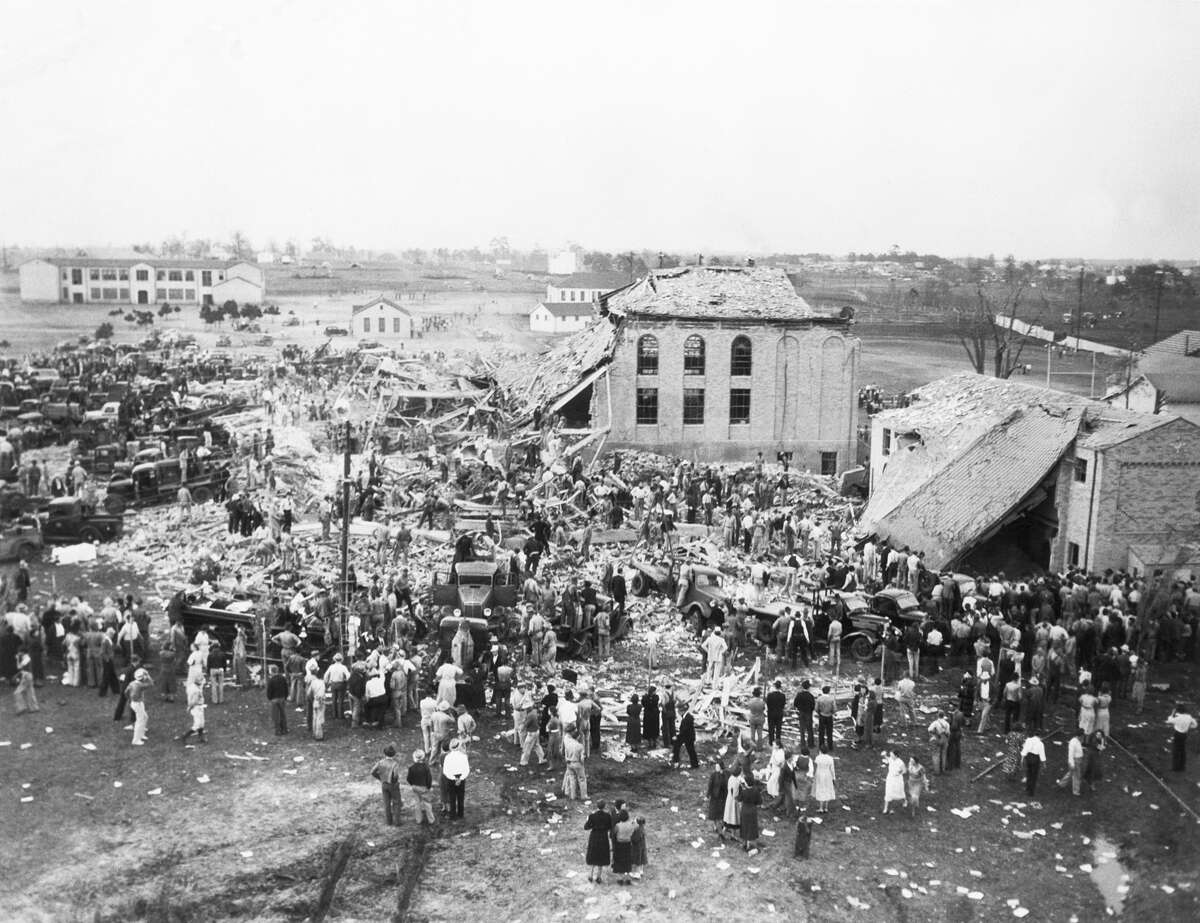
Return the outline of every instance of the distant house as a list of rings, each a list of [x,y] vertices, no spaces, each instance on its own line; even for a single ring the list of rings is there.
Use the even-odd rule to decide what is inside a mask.
[[[546,302],[553,303],[590,302],[599,301],[603,295],[630,284],[630,279],[625,273],[615,272],[582,272],[551,280],[547,283]]]
[[[1146,413],[1166,413],[1180,416],[1195,423],[1200,423],[1200,330],[1184,330],[1148,347],[1135,361],[1134,366],[1126,381],[1119,384],[1105,395],[1105,401],[1111,406]]]
[[[541,302],[530,314],[530,330],[535,332],[558,333],[572,332],[583,328],[595,317],[594,306],[587,302]]]
[[[273,251],[259,251],[256,255],[256,262],[259,264],[272,264],[276,262],[276,257]]]
[[[19,267],[20,291],[22,301],[85,304],[93,303],[145,305],[166,303],[177,304],[219,304],[231,299],[241,303],[261,303],[266,292],[263,271],[254,264],[242,261],[172,259],[147,256],[134,259],[101,259],[77,257],[55,257],[29,260]]]
[[[413,316],[411,312],[392,300],[381,295],[364,304],[353,306],[350,328],[350,334],[362,340],[378,340],[382,342],[399,342],[413,339]]]

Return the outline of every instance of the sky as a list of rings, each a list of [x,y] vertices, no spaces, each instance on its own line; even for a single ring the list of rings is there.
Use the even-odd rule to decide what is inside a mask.
[[[517,248],[659,249],[706,253],[912,250],[958,256],[1200,259],[1200,3],[1160,0],[974,3],[906,0],[828,2],[558,2],[211,0],[201,3],[57,3],[50,0],[7,0],[0,40],[0,240],[11,245],[129,245],[179,235],[227,240],[238,229],[260,247],[318,236],[363,248],[486,247],[501,235]]]

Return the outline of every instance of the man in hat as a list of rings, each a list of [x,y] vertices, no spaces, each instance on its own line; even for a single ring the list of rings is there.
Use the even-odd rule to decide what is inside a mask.
[[[343,655],[339,652],[334,655],[333,662],[325,672],[324,681],[332,696],[333,716],[337,718],[347,717],[346,702],[347,691],[350,678],[350,670],[345,666]]]
[[[441,742],[450,740],[454,735],[457,728],[457,715],[451,705],[444,701],[439,701],[431,719],[431,749],[435,751],[440,748]]]
[[[462,819],[464,815],[465,787],[470,770],[469,760],[466,752],[455,739],[450,742],[450,750],[443,760],[442,771],[447,783],[450,816],[455,819]]]
[[[412,755],[412,762],[407,771],[406,779],[413,797],[415,820],[420,824],[432,825],[435,821],[435,815],[432,803],[432,775],[423,750],[415,750]]]
[[[198,735],[200,743],[207,743],[205,727],[204,677],[202,673],[189,678],[186,691],[187,710],[191,716],[192,722],[191,728],[182,735],[176,740],[188,740],[193,734]]]
[[[277,665],[271,663],[268,667],[268,676],[266,682],[266,695],[269,702],[276,737],[286,735],[288,731],[285,706],[288,699],[289,685],[285,676],[281,674]]]
[[[128,686],[127,691],[130,707],[135,716],[132,745],[137,746],[144,746],[147,729],[148,719],[145,702],[145,695],[151,684],[150,674],[143,668],[139,668],[135,673],[133,682]],[[170,669],[170,665],[165,665],[163,669]]]
[[[400,772],[400,767],[395,758],[396,748],[390,744],[385,747],[383,757],[375,764],[370,774],[380,782],[386,824],[390,826],[399,826],[402,806]]]
[[[691,768],[696,769],[699,765],[695,750],[695,728],[694,719],[688,702],[681,702],[678,707],[682,716],[679,727],[678,733],[674,741],[672,751],[672,765],[678,769],[680,762],[680,750],[686,747],[690,760]]]
[[[1025,723],[1028,730],[1040,733],[1043,729],[1045,692],[1036,674],[1030,678],[1028,687],[1024,690],[1024,707]]]

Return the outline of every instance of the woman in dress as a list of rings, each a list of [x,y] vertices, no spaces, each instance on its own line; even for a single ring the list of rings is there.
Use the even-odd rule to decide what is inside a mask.
[[[1148,682],[1148,670],[1146,662],[1138,662],[1133,665],[1133,678],[1131,694],[1131,699],[1135,705],[1137,714],[1142,714]],[[1136,658],[1131,657],[1131,662]]]
[[[812,787],[813,773],[813,762],[808,747],[803,747],[793,766],[795,786],[795,800],[798,812],[802,814],[807,812],[807,807]]]
[[[1095,732],[1106,737],[1110,735],[1111,720],[1110,709],[1112,698],[1109,683],[1104,683],[1101,687],[1096,701],[1095,716]]]
[[[744,850],[748,852],[753,848],[758,848],[758,842],[761,836],[761,829],[759,817],[759,809],[762,802],[762,789],[758,782],[751,777],[741,788],[739,793],[740,811],[740,834]]]
[[[637,694],[633,693],[627,706],[626,743],[632,751],[637,751],[641,743],[641,707],[640,700]]]
[[[637,827],[633,834],[631,842],[632,853],[631,858],[634,869],[634,877],[641,879],[647,864],[646,823],[644,816],[639,816],[636,820]]]
[[[949,718],[949,737],[947,746],[946,769],[951,770],[961,768],[961,746],[962,736],[967,723],[967,718],[962,710],[961,701],[959,706]]]
[[[1097,698],[1092,692],[1090,684],[1083,686],[1079,698],[1079,708],[1078,727],[1083,730],[1085,739],[1094,732],[1096,725],[1096,712]]]
[[[969,719],[973,716],[973,712],[975,699],[975,680],[970,672],[964,672],[958,692],[959,706],[964,716]]]
[[[783,763],[779,771],[777,782],[778,794],[768,808],[776,812],[789,819],[795,812],[795,795],[796,791],[795,760],[791,754],[784,751]]]
[[[767,765],[766,793],[769,804],[780,797],[780,775],[786,756],[781,744],[777,743],[772,745]]]
[[[62,680],[63,685],[77,686],[81,685],[81,638],[76,629],[75,625],[71,624],[64,638],[64,649],[66,653],[66,661],[67,667]]]
[[[588,817],[584,829],[589,831],[585,860],[589,868],[589,881],[602,882],[602,870],[611,862],[610,836],[612,829],[612,818],[604,801],[600,801],[593,812]]]
[[[727,785],[728,775],[719,759],[713,762],[713,770],[709,777],[707,793],[708,801],[707,819],[712,823],[714,832],[722,835],[725,804],[727,796]]]
[[[655,686],[650,685],[646,694],[642,696],[641,702],[642,708],[642,726],[641,730],[643,738],[649,747],[656,747],[659,739],[661,726],[660,719],[660,703]]]
[[[244,627],[240,625],[236,627],[236,634],[232,645],[233,667],[234,679],[240,689],[245,690],[249,688],[251,683],[250,676],[246,661],[247,653],[247,641]],[[337,719],[342,717],[338,714]]]
[[[613,833],[613,846],[612,869],[613,873],[618,876],[618,884],[629,885],[632,868],[632,839],[637,827],[637,823],[631,820],[628,811],[622,810],[619,814]]]
[[[726,788],[727,792],[723,816],[724,827],[726,835],[737,836],[740,828],[741,804],[739,798],[741,790],[745,783],[740,764],[735,764],[731,769]]]
[[[834,762],[827,745],[821,745],[820,752],[814,761],[812,796],[818,803],[818,812],[827,814],[829,802],[836,800],[836,775]]]
[[[906,791],[911,814],[915,818],[920,806],[921,796],[926,789],[927,778],[925,768],[914,754],[909,760],[907,768]]]
[[[906,765],[903,759],[894,751],[886,753],[886,774],[883,809],[882,814],[891,813],[891,805],[899,801],[902,805],[906,802],[905,785],[905,775]]]
[[[435,675],[438,681],[436,697],[440,701],[445,702],[451,706],[455,705],[457,696],[457,684],[462,676],[462,671],[452,662],[446,662],[437,668]]]
[[[1084,763],[1082,772],[1083,780],[1089,791],[1094,791],[1096,783],[1102,780],[1103,776],[1101,761],[1101,754],[1105,746],[1106,738],[1097,730],[1084,739]]]

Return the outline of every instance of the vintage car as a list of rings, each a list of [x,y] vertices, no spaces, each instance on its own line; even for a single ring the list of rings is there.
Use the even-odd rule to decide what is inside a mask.
[[[109,481],[103,507],[115,516],[130,507],[146,506],[175,501],[180,486],[188,486],[194,502],[202,503],[212,498],[218,491],[227,475],[221,467],[209,464],[202,472],[189,472],[188,478],[184,482],[179,458],[172,458],[134,466],[127,477],[118,475]]]
[[[919,623],[925,620],[926,614],[921,608],[916,596],[907,590],[893,587],[889,587],[874,594],[869,600],[872,611],[889,619],[901,629],[908,623],[914,621]]]
[[[704,625],[723,621],[729,598],[722,585],[724,575],[716,568],[671,557],[661,561],[636,559],[629,564],[635,572],[630,582],[630,592],[636,596],[647,596],[652,589],[672,598],[685,620],[698,633]],[[686,579],[687,585],[681,594],[679,584],[681,576]]]
[[[123,536],[124,516],[101,513],[87,507],[76,497],[63,497],[50,500],[41,528],[45,544],[62,544],[91,543],[110,541]]]
[[[27,561],[37,557],[40,553],[44,543],[38,519],[28,514],[22,516],[12,524],[0,531],[0,560],[8,561],[13,560]]]
[[[433,605],[459,609],[464,617],[483,619],[484,610],[515,606],[518,588],[511,580],[511,576],[506,572],[505,576],[498,575],[498,565],[494,560],[457,561],[446,574],[434,574],[431,595]]]
[[[116,442],[98,446],[90,452],[81,452],[78,457],[81,464],[85,469],[94,476],[109,476],[126,466],[123,473],[126,477],[131,467],[126,460],[125,448]]]

